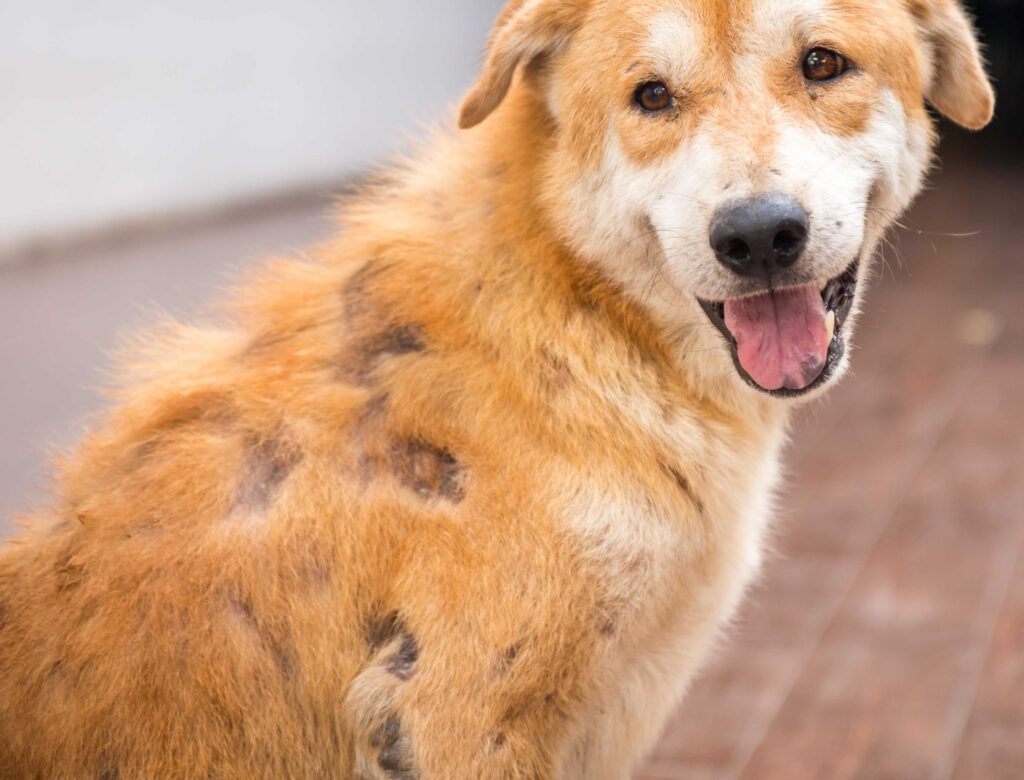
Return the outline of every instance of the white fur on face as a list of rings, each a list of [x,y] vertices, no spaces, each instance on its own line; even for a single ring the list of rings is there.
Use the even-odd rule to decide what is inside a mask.
[[[865,131],[841,137],[821,128],[809,112],[797,112],[772,99],[765,77],[781,59],[794,56],[826,22],[823,0],[775,0],[757,4],[755,19],[737,46],[742,53],[732,61],[732,72],[720,74],[721,95],[701,105],[707,113],[671,158],[649,166],[638,166],[623,153],[610,116],[601,168],[581,173],[570,194],[570,235],[578,251],[603,267],[655,313],[657,319],[677,332],[704,318],[692,303],[695,298],[717,300],[760,291],[762,283],[740,277],[717,262],[709,242],[710,223],[715,210],[729,201],[765,193],[783,194],[801,204],[810,217],[810,233],[803,257],[780,284],[822,283],[842,273],[855,259],[871,257],[884,232],[919,190],[929,155],[929,129],[920,122],[909,122],[900,101],[888,90],[879,91]],[[694,72],[694,51],[709,51],[716,43],[682,11],[659,15],[651,24],[645,57],[665,69],[666,78],[681,79]],[[756,124],[766,142],[754,150],[749,125]]]
[[[735,199],[776,192],[797,201],[809,215],[810,228],[803,256],[785,282],[793,284],[827,280],[840,274],[856,259],[870,256],[884,231],[919,189],[928,153],[926,133],[918,132],[915,140],[898,99],[887,90],[880,93],[866,131],[851,137],[840,137],[824,131],[806,116],[791,116],[776,108],[772,117],[774,144],[769,158],[759,161],[744,158],[737,144],[729,147],[715,176],[698,181],[693,189],[659,199],[652,204],[652,219],[662,239],[668,275],[677,286],[709,301],[760,290],[760,282],[741,279],[715,260],[708,241],[708,227],[715,210]],[[696,144],[688,144],[668,166],[683,169],[702,164],[709,154],[700,147],[714,144],[712,130],[700,132]],[[691,177],[682,174],[673,184],[682,187]],[[699,227],[689,231],[682,230],[684,222]]]

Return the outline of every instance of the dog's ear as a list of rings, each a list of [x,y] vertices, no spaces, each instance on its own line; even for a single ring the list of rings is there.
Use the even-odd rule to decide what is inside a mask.
[[[984,68],[975,33],[970,21],[956,0],[912,0],[911,5],[930,55],[932,67],[929,82],[926,86],[925,97],[940,112],[955,122],[970,129],[981,129],[992,119],[995,97]]]
[[[459,126],[464,129],[472,127],[483,121],[501,102],[511,85],[516,69],[520,63],[556,49],[566,41],[581,22],[587,0],[510,0],[499,15],[489,39],[483,68],[475,83],[464,100],[460,111]]]

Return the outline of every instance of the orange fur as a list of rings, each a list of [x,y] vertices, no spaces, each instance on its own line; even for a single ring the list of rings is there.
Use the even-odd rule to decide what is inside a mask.
[[[897,2],[850,0],[843,24],[872,70],[871,81],[817,99],[776,74],[772,94],[759,93],[732,70],[728,30],[737,18],[725,2],[517,0],[501,16],[484,71],[462,110],[466,134],[440,136],[423,153],[347,203],[340,236],[299,259],[279,259],[254,274],[212,325],[157,330],[124,362],[114,410],[60,467],[58,494],[29,531],[0,551],[0,777],[526,777],[624,775],[649,746],[754,571],[787,405],[742,385],[717,343],[707,323],[682,322],[673,338],[644,302],[574,247],[564,228],[571,180],[599,162],[607,127],[614,126],[630,163],[643,169],[671,158],[701,121],[727,124],[740,94],[813,117],[834,134],[859,134],[880,79],[894,84],[911,122],[923,123],[923,78],[914,58],[893,66],[893,53],[917,52],[909,13],[884,37],[860,29],[860,8],[896,8]],[[643,73],[673,65],[645,59],[644,26],[659,12],[683,9],[710,25],[697,71],[680,66],[680,113],[646,123],[628,112],[633,64]],[[722,144],[773,145],[769,126],[753,124]]]

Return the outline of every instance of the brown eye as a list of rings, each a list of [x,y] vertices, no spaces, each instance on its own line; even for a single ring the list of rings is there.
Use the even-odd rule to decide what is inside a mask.
[[[657,112],[666,109],[671,103],[671,94],[668,88],[662,81],[652,81],[642,84],[637,90],[634,97],[635,102],[644,110],[650,112]]]
[[[803,74],[808,80],[817,81],[824,81],[836,78],[846,70],[847,64],[843,56],[831,50],[819,47],[811,50],[807,55],[803,63]]]

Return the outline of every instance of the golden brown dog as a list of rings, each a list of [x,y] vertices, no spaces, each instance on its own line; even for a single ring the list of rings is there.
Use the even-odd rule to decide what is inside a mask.
[[[756,570],[791,399],[816,393],[842,373],[862,279],[881,236],[920,188],[934,138],[924,100],[963,126],[986,124],[994,104],[970,25],[952,0],[513,0],[497,20],[481,75],[462,107],[461,132],[447,133],[347,204],[340,236],[301,259],[280,260],[255,275],[213,325],[163,327],[125,363],[116,408],[60,467],[59,493],[26,534],[0,555],[0,774],[6,777],[340,777],[403,778],[626,777],[651,744]]]

